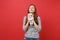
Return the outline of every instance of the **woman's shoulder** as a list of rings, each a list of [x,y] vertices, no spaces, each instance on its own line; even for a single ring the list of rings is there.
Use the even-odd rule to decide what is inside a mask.
[[[24,16],[23,19],[24,23],[26,20],[26,16]]]
[[[23,17],[26,18],[26,16]]]
[[[40,16],[36,17],[39,19],[40,19]]]
[[[36,17],[39,19],[40,19],[40,16]],[[26,19],[26,16],[24,16],[24,19]]]

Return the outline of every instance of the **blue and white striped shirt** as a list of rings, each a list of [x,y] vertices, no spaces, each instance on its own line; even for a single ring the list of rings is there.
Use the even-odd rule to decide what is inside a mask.
[[[25,37],[30,38],[39,38],[39,33],[37,33],[41,31],[41,19],[38,15],[37,20],[38,18],[38,30],[34,29],[36,28],[32,26],[29,27],[27,33],[25,30]],[[24,27],[26,20],[26,15],[23,20],[23,27]],[[24,29],[23,28],[23,30],[24,30]]]

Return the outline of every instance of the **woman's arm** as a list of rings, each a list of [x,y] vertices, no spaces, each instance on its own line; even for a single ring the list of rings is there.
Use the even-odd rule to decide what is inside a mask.
[[[26,24],[25,26],[26,19],[26,15],[23,20],[23,30],[26,31],[28,27],[29,22],[29,20]]]
[[[27,21],[27,24],[23,26],[24,31],[26,31],[28,28],[29,21],[28,23]]]
[[[39,16],[38,19],[38,26],[34,20],[34,26],[37,31],[41,31],[41,20]]]
[[[35,22],[34,20],[34,26],[36,30],[38,30],[38,26]]]

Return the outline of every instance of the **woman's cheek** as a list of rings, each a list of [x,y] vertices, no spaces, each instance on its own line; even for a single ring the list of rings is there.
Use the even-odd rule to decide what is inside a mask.
[[[33,13],[35,11],[33,8]]]
[[[31,9],[29,9],[29,12],[31,12]]]

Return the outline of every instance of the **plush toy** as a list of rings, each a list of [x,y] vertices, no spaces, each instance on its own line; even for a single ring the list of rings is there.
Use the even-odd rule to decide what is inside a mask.
[[[33,25],[33,17],[32,13],[29,13],[28,16],[28,21],[30,21],[30,25]]]

